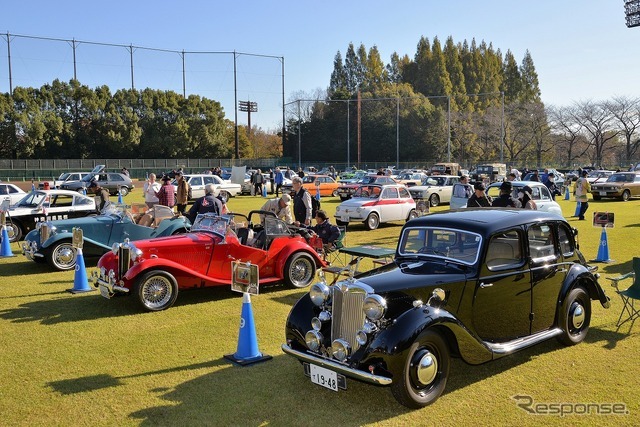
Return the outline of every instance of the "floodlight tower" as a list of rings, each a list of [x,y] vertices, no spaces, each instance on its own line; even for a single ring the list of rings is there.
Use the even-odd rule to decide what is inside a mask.
[[[239,110],[242,112],[247,112],[248,114],[248,135],[250,135],[251,131],[251,112],[257,112],[258,110],[257,104],[256,102],[244,101],[239,101]]]
[[[625,0],[624,4],[625,6],[626,25],[628,28],[640,26],[640,0]]]

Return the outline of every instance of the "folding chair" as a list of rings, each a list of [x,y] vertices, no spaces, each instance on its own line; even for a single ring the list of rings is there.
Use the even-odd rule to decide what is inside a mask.
[[[345,246],[346,232],[346,226],[338,226],[340,233],[339,237],[332,243],[327,245],[323,245],[323,256],[325,261],[331,265],[340,265],[344,266],[346,263],[344,259],[341,259],[340,249]]]
[[[635,308],[635,301],[640,299],[640,258],[634,257],[632,263],[633,271],[622,275],[618,277],[608,278],[607,279],[612,281],[612,285],[620,296],[624,304],[619,318],[616,325],[618,327],[629,321],[634,322],[640,315],[640,308]],[[633,283],[627,288],[623,290],[620,290],[617,283],[631,277],[634,279]]]

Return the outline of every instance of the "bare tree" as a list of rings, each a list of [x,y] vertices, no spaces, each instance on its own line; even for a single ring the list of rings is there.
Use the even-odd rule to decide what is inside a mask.
[[[563,162],[566,166],[571,166],[581,157],[585,154],[589,147],[589,144],[581,144],[585,140],[582,134],[583,130],[583,126],[575,119],[575,107],[556,107],[552,106],[547,109],[556,147],[556,153],[561,159],[566,153],[566,158]]]
[[[625,138],[624,155],[624,162],[629,165],[640,147],[640,137],[637,133],[640,128],[640,98],[630,99],[626,97],[614,97],[612,101],[606,103],[606,107],[615,118],[621,135]]]
[[[571,109],[574,118],[583,128],[588,139],[593,152],[592,160],[596,165],[601,166],[603,162],[604,152],[605,148],[610,141],[618,138],[619,131],[614,128],[614,117],[607,107],[605,103],[597,103],[590,101],[583,101],[575,104],[575,109]]]

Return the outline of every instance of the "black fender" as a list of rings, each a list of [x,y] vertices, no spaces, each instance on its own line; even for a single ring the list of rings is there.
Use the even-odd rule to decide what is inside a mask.
[[[579,263],[575,263],[570,266],[568,274],[566,276],[561,289],[558,301],[558,309],[562,306],[569,292],[578,285],[582,285],[588,293],[591,300],[598,300],[604,308],[610,308],[610,299],[606,294],[604,290],[597,281],[597,277],[585,266]]]

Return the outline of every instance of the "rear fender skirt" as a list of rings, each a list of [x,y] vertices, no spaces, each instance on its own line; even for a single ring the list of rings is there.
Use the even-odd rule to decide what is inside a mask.
[[[604,308],[610,308],[610,299],[602,288],[585,266],[576,263],[571,266],[563,284],[559,297],[558,303],[558,307],[562,307],[565,299],[569,292],[579,283],[583,284],[592,300],[598,300]]]

